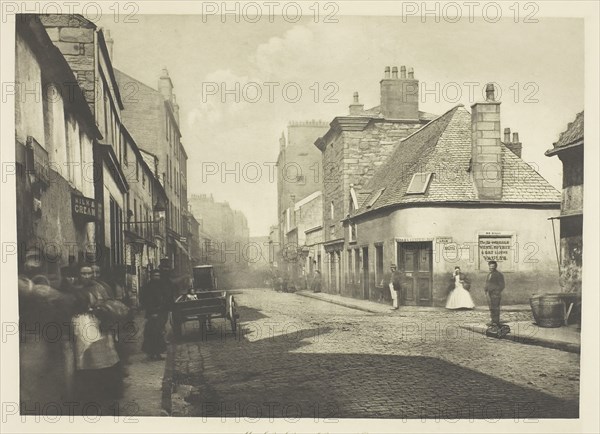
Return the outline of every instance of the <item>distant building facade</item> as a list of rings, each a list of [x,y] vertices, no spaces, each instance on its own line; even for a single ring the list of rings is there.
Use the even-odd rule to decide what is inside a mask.
[[[116,69],[115,76],[122,89],[135,89],[135,96],[125,100],[124,121],[132,135],[142,149],[151,153],[157,157],[159,178],[167,195],[166,213],[167,247],[167,258],[177,274],[189,274],[189,252],[184,243],[189,229],[184,219],[187,208],[187,156],[181,140],[181,133],[179,125],[179,109],[173,89],[173,84],[166,68],[164,67],[158,81],[158,90],[150,87],[136,79]]]
[[[299,244],[299,240],[304,238],[304,234],[297,234],[297,225],[302,226],[301,217],[295,209],[298,203],[316,192],[323,191],[323,171],[321,154],[314,146],[314,141],[328,130],[329,124],[325,122],[312,120],[313,121],[293,121],[288,124],[287,133],[287,141],[284,133],[282,133],[277,162],[277,175],[278,221],[280,249],[279,256],[277,263],[280,272],[288,274],[292,278],[298,278],[300,272],[298,259],[302,256],[302,244]]]

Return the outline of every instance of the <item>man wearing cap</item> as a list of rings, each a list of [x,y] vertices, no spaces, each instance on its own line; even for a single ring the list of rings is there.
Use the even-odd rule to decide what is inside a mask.
[[[392,263],[390,267],[391,272],[390,275],[388,287],[389,287],[392,299],[392,310],[399,310],[399,300],[403,284],[403,277],[401,273],[397,271],[396,264]]]

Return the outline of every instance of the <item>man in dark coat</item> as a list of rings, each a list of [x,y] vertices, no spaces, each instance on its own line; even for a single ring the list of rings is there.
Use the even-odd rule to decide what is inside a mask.
[[[151,274],[151,280],[141,288],[140,301],[142,306],[146,312],[146,322],[142,350],[148,354],[150,358],[159,360],[162,358],[161,353],[166,350],[166,344],[164,339],[165,327],[165,315],[168,311],[170,303],[169,298],[163,286],[164,282],[161,278],[161,274],[159,270],[153,270]]]
[[[391,294],[393,305],[391,309],[394,310],[398,310],[400,298],[402,294],[402,290],[404,285],[404,277],[402,273],[398,272],[395,264],[391,264],[390,268],[391,272],[389,276],[389,280],[388,285]]]
[[[489,261],[489,273],[487,277],[484,289],[488,300],[491,316],[491,323],[488,325],[500,325],[500,308],[501,294],[505,287],[505,283],[503,274],[497,270],[497,261]]]

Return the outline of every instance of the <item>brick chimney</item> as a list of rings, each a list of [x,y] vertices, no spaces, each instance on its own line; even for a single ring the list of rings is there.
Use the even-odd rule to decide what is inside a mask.
[[[349,105],[349,114],[352,116],[360,115],[364,110],[364,105],[359,103],[359,96],[358,92],[354,92],[353,97],[353,103]]]
[[[412,68],[408,68],[408,76],[406,66],[401,66],[400,73],[400,77],[398,77],[398,68],[394,66],[392,69],[392,75],[390,78],[390,67],[386,67],[384,73],[384,77],[380,82],[381,102],[380,100],[381,112],[384,118],[389,119],[419,120],[418,101],[418,80],[414,78],[414,72]]]
[[[480,200],[502,200],[502,158],[500,120],[500,102],[495,100],[495,92],[493,84],[489,83],[486,87],[486,100],[472,105],[472,116],[471,120],[472,130],[472,169],[473,177]]]
[[[172,95],[173,85],[168,73],[167,67],[164,67],[158,82],[158,91],[162,94],[164,99],[167,100],[172,101]]]
[[[503,144],[510,150],[518,157],[521,158],[522,152],[522,144],[519,140],[519,136],[518,132],[514,132],[513,135],[512,142],[510,136],[511,131],[510,128],[504,128],[504,139]]]

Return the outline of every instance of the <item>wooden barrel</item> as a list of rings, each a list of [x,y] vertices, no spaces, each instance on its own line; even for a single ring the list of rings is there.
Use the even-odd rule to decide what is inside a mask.
[[[558,294],[545,294],[530,298],[530,303],[535,321],[538,326],[548,328],[561,327],[564,323],[564,319],[565,305],[563,300]]]

